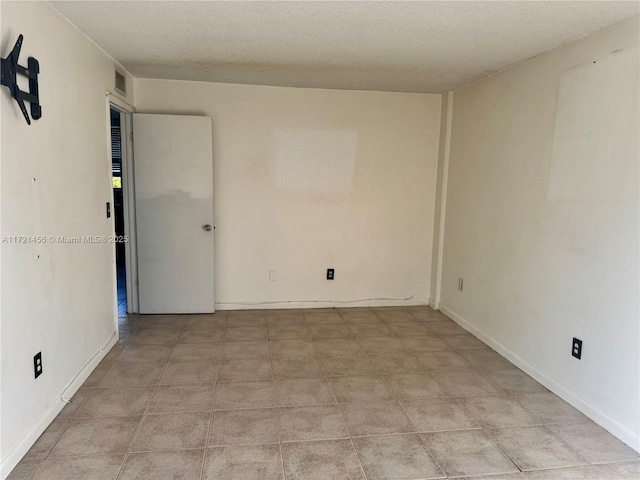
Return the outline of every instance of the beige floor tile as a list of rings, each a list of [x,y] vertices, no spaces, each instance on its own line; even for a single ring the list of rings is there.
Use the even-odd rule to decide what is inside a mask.
[[[203,480],[283,480],[283,474],[281,457],[279,445],[253,445],[249,446],[236,446],[211,448],[207,448],[203,476]]]
[[[162,385],[157,386],[151,398],[148,408],[148,413],[169,413],[176,412],[207,411],[212,409],[213,399],[215,386],[212,384],[204,384]]]
[[[347,440],[330,440],[328,441],[293,443],[286,443],[281,446],[285,472],[287,480],[365,480],[365,476],[351,441]]]
[[[272,365],[274,377],[279,378],[319,377],[324,376],[324,370],[319,357],[311,356],[303,357],[274,357],[272,360]]]
[[[320,406],[286,407],[279,407],[278,411],[281,439],[283,442],[317,440],[330,439],[348,438],[349,435],[344,423],[340,410],[336,405],[322,405]]]
[[[368,375],[376,373],[374,368],[367,356],[363,355],[354,355],[352,356],[340,356],[332,357],[330,356],[322,357],[322,361],[325,371],[328,376]]]
[[[601,470],[607,475],[607,479],[612,480],[636,480],[640,479],[640,461],[636,461],[634,462],[627,462],[603,465],[600,466]]]
[[[210,412],[189,412],[187,413],[176,413],[145,415],[132,443],[131,450],[135,452],[145,451],[190,449],[205,448],[210,416]]]
[[[240,314],[238,315],[230,316],[226,323],[227,328],[246,327],[266,327],[266,316],[258,314]]]
[[[317,352],[324,356],[334,356],[357,355],[365,353],[356,339],[348,339],[318,339],[314,340],[314,345]]]
[[[132,480],[149,479],[160,480],[179,479],[183,480],[200,478],[202,467],[204,454],[204,450],[183,450],[181,451],[170,451],[156,452],[134,453],[128,455],[123,466],[120,474],[117,480]]]
[[[216,361],[219,359],[222,345],[218,343],[198,343],[194,344],[176,344],[173,349],[169,361],[173,362],[200,361]]]
[[[405,412],[419,432],[430,432],[456,430],[466,430],[479,428],[478,423],[461,409],[451,398],[438,399],[404,400],[399,401]]]
[[[301,378],[299,379],[276,379],[275,383],[276,391],[276,402],[280,406],[313,405],[335,403],[334,399],[326,379],[324,378]]]
[[[431,352],[416,352],[415,355],[425,368],[431,371],[450,371],[471,370],[473,367],[459,354],[453,351],[435,351]]]
[[[289,339],[308,339],[312,337],[309,329],[306,325],[270,325],[268,327],[268,336],[270,340]]]
[[[184,343],[188,344],[201,343],[221,343],[223,339],[225,330],[224,327],[213,325],[204,327],[200,326],[196,327],[184,327],[179,336],[177,343],[180,344]]]
[[[549,425],[548,428],[565,442],[586,460],[592,463],[620,462],[640,459],[640,455],[601,427],[591,421],[586,423],[555,425]]]
[[[365,338],[358,339],[358,342],[365,352],[371,354],[387,354],[400,353],[406,350],[405,347],[398,338],[392,337],[371,337]]]
[[[113,366],[100,382],[100,387],[134,386],[151,385],[155,385],[158,381],[162,372],[164,364],[157,362],[124,362],[116,361]]]
[[[555,469],[531,471],[526,473],[526,478],[530,480],[602,480],[606,478],[605,473],[597,466],[589,465],[591,466],[574,467]]]
[[[270,347],[268,341],[239,341],[237,342],[226,342],[222,344],[222,350],[221,359],[227,359],[249,357],[268,357],[270,354]]]
[[[393,400],[393,397],[387,388],[382,378],[374,376],[346,376],[342,377],[331,377],[329,381],[334,394],[338,402],[353,402],[382,401]]]
[[[500,355],[492,350],[489,349],[485,350],[464,350],[459,353],[475,368],[479,370],[503,370],[515,367],[510,362]]]
[[[505,396],[478,396],[472,397],[456,398],[458,404],[464,411],[478,422],[483,427],[498,427],[521,426],[534,425],[539,424],[539,421],[517,403],[513,400]]]
[[[415,317],[412,316],[410,312],[404,309],[384,309],[386,310],[375,309],[374,312],[381,320],[387,323],[402,322],[409,322],[415,320]]]
[[[304,314],[304,318],[309,325],[332,324],[345,324],[342,318],[337,312],[331,312],[309,313]]]
[[[408,336],[399,338],[400,342],[403,344],[407,351],[414,352],[431,352],[446,351],[453,352],[453,349],[438,337],[433,335],[427,336],[421,335],[423,336]]]
[[[243,341],[267,340],[267,330],[266,325],[261,327],[229,327],[230,324],[233,324],[232,320],[229,320],[224,335],[224,342]]]
[[[58,415],[57,418],[72,418],[77,415],[92,393],[94,389],[91,387],[80,387],[70,400],[70,403],[67,404]]]
[[[218,369],[218,381],[236,381],[259,380],[266,380],[272,378],[271,361],[269,357],[234,358],[221,360]]]
[[[441,336],[442,340],[457,351],[478,350],[490,350],[490,348],[483,342],[472,335],[468,334],[468,335],[463,334],[461,335],[457,335]]]
[[[511,368],[513,369],[492,371],[484,373],[485,377],[508,394],[520,394],[543,393],[548,392],[548,390],[525,373],[515,368]]]
[[[587,421],[588,419],[583,414],[551,392],[533,394],[517,395],[513,398],[528,411],[542,422],[550,424],[555,423],[566,423]]]
[[[177,384],[200,383],[210,383],[216,381],[217,364],[205,361],[203,362],[170,362],[166,365],[159,382],[161,384]]]
[[[346,424],[351,436],[380,435],[398,433],[410,433],[415,431],[409,420],[397,402],[366,402],[361,403],[345,403],[339,404],[341,410]]]
[[[114,363],[109,363],[105,364],[100,364],[93,370],[89,376],[85,381],[81,387],[95,387],[100,384],[100,383],[112,367]]]
[[[294,340],[272,340],[270,343],[272,357],[289,357],[310,356],[317,355],[313,341],[309,339],[307,340]]]
[[[384,324],[381,322],[379,323],[359,324],[352,324],[348,326],[354,336],[358,338],[375,337],[394,336],[393,332]]]
[[[40,436],[31,448],[23,458],[22,461],[28,461],[41,460],[45,458],[71,423],[71,417],[63,418],[57,417],[46,429]]]
[[[445,391],[430,373],[408,373],[410,374],[387,375],[382,377],[387,386],[395,397],[401,399],[415,399],[440,397],[449,395]]]
[[[162,345],[130,345],[123,349],[118,358],[118,361],[123,362],[166,362],[169,358],[172,352],[173,348],[172,346]]]
[[[535,426],[531,427],[516,427],[487,430],[493,439],[521,470],[530,470],[584,465],[586,462],[565,443],[559,439],[549,430],[543,426]]]
[[[179,336],[179,330],[172,329],[168,330],[162,329],[158,330],[148,329],[141,329],[132,335],[129,341],[129,345],[171,345],[175,344]]]
[[[23,458],[13,469],[6,478],[6,480],[31,480],[39,466],[43,462],[39,458],[38,460]],[[40,477],[41,480],[47,480],[46,478]]]
[[[346,324],[317,324],[315,325],[309,325],[310,334],[312,338],[317,338],[321,339],[325,338],[347,338],[353,336]]]
[[[440,466],[448,476],[481,475],[485,474],[518,472],[518,468],[510,460],[491,440],[482,430],[465,430],[463,431],[441,432],[421,435],[426,444]]]
[[[379,324],[383,321],[371,310],[364,310],[362,311],[355,311],[341,312],[340,314],[345,322],[350,325],[355,324]]]
[[[111,455],[97,455],[78,457],[49,457],[43,461],[33,478],[35,480],[85,480],[89,479],[94,480],[115,480],[126,455],[122,454],[113,454]]]
[[[263,408],[259,409],[225,410],[212,412],[208,446],[222,446],[279,443],[277,414],[275,408]]]
[[[302,313],[273,313],[267,312],[267,323],[268,327],[283,326],[306,326],[306,322]]]
[[[454,322],[450,320],[446,321],[441,321],[429,322],[428,325],[429,329],[439,335],[443,336],[464,334],[468,334],[469,332]]]
[[[369,357],[375,369],[379,374],[384,375],[408,373],[418,373],[426,371],[424,367],[416,357],[408,353],[398,353],[400,354],[370,355]]]
[[[421,311],[417,311],[409,310],[413,317],[420,321],[430,322],[437,321],[442,321],[451,320],[447,316],[438,311],[427,311],[425,310]]]
[[[79,417],[95,417],[120,416],[143,415],[155,387],[149,386],[141,387],[127,387],[99,388],[95,389],[93,393],[78,414]]]
[[[126,452],[141,419],[140,415],[125,417],[85,418],[75,419],[69,426],[51,452],[53,456],[66,455],[94,455],[112,453],[122,453]]]
[[[373,313],[372,307],[362,306],[361,307],[355,306],[352,307],[348,306],[343,307],[337,307],[336,310],[341,316],[353,314],[364,313]]]
[[[369,480],[401,479],[405,480],[441,478],[445,476],[423,443],[417,435],[395,435],[389,436],[356,438],[353,442],[364,469],[366,475]]]
[[[141,318],[140,327],[143,328],[168,329],[176,330],[182,328],[186,323],[187,319],[185,315],[146,315]]]
[[[457,477],[461,480],[527,480],[527,477],[521,471],[516,473],[512,473],[494,474],[473,476]]]
[[[407,322],[389,322],[386,324],[391,331],[396,335],[405,337],[406,336],[410,337],[419,335],[424,336],[433,335],[434,333],[428,328],[426,324],[421,322],[415,321],[411,321]]]
[[[227,316],[228,320],[235,316],[244,315],[261,315],[265,316],[268,311],[264,309],[239,309],[235,310],[229,310]]]
[[[214,409],[229,409],[246,408],[269,407],[275,406],[273,381],[252,381],[250,382],[217,382],[214,400]]]
[[[444,371],[432,373],[449,394],[456,396],[487,395],[496,394],[501,394],[502,392],[477,372],[452,372]]]
[[[226,326],[227,320],[226,316],[222,316],[216,314],[212,315],[188,315],[187,321],[185,323],[185,328],[223,328]]]

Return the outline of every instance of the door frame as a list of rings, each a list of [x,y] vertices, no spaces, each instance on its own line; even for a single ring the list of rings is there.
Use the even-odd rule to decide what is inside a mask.
[[[110,110],[114,109],[120,113],[121,133],[122,171],[123,208],[124,216],[124,232],[128,239],[125,245],[126,282],[127,298],[127,313],[138,313],[139,309],[138,292],[138,272],[136,230],[135,194],[134,175],[132,114],[135,113],[135,108],[111,93],[107,91],[107,114],[110,119]],[[115,260],[115,243],[114,245],[113,256],[116,305],[117,311],[117,276]],[[108,138],[108,150],[110,163],[112,158],[111,153],[111,129],[109,120],[107,124]]]

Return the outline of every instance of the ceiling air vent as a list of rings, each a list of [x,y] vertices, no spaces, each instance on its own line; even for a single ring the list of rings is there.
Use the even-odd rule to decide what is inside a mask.
[[[115,70],[115,91],[126,97],[126,79],[124,74],[117,70]]]

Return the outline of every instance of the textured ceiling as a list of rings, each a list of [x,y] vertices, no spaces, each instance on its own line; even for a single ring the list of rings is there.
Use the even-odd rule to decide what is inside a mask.
[[[522,1],[338,2],[299,2],[69,1],[51,1],[54,7],[137,77],[308,87],[437,93],[458,88],[568,42],[589,34],[639,11],[640,1],[604,1],[526,2]]]

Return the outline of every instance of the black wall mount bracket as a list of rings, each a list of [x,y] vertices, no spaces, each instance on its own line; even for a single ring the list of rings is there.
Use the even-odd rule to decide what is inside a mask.
[[[39,119],[42,115],[41,106],[39,102],[38,83],[39,61],[32,57],[28,58],[27,68],[18,64],[18,60],[23,40],[23,35],[19,35],[15,45],[9,55],[5,58],[0,59],[1,84],[8,87],[11,93],[12,98],[16,100],[25,118],[27,124],[31,125],[31,120],[24,103],[26,101],[30,102],[31,117],[35,120]],[[20,91],[17,81],[18,74],[28,77],[29,81],[29,92]]]

